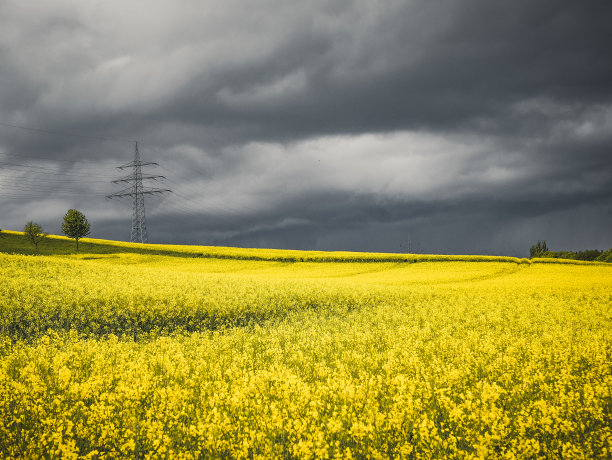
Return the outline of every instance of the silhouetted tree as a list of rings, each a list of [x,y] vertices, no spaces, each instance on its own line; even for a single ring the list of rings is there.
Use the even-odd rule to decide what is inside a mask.
[[[70,209],[64,217],[62,225],[62,231],[67,237],[76,239],[76,249],[78,253],[78,247],[79,239],[87,236],[90,232],[90,224],[82,213],[74,209]]]
[[[596,258],[596,262],[597,261],[612,263],[612,248],[608,250],[603,252]]]
[[[575,258],[579,260],[589,261],[593,261],[597,259],[603,252],[603,251],[595,249],[590,249],[592,250],[585,250],[577,252]]]
[[[45,239],[47,235],[39,224],[30,221],[25,225],[24,230],[24,237],[31,243],[35,245],[35,252],[38,253],[38,244]]]
[[[538,241],[536,245],[532,245],[530,249],[530,258],[539,257],[543,255],[545,253],[549,251],[545,240],[541,241]]]

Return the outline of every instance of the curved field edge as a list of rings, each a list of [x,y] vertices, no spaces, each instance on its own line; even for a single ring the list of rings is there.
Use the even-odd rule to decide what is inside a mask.
[[[477,263],[457,261],[413,264],[393,263],[295,263],[226,259],[194,259],[142,254],[119,254],[79,258],[60,256],[43,257],[0,254],[0,334],[11,341],[32,340],[51,331],[73,331],[84,337],[98,337],[110,334],[135,338],[251,326],[284,319],[293,312],[300,311],[344,313],[390,303],[417,305],[445,295],[446,291],[471,293],[478,284],[499,285],[499,289],[543,283],[555,284],[557,276],[564,276],[571,271],[574,277],[589,277],[591,283],[605,284],[612,271],[600,266],[525,265],[505,262]]]
[[[250,326],[274,320],[281,320],[294,311],[333,311],[339,314],[354,310],[397,301],[420,302],[430,287],[467,283],[512,275],[523,266],[512,263],[473,264],[466,262],[450,262],[432,264],[362,263],[285,263],[274,261],[252,261],[181,258],[138,254],[109,255],[93,258],[42,257],[0,254],[0,334],[12,341],[33,339],[51,331],[73,331],[83,336],[95,337],[110,334],[139,338],[143,337]]]
[[[519,264],[546,263],[550,264],[595,265],[611,265],[601,262],[589,262],[564,259],[531,259],[506,256],[476,255],[458,255],[383,253],[336,251],[314,251],[279,249],[245,248],[214,246],[184,245],[150,244],[133,243],[102,239],[84,238],[80,240],[80,254],[136,253],[185,257],[265,261],[298,262],[358,262],[362,263],[381,262],[409,263],[458,261],[473,262],[511,262]],[[22,232],[3,230],[0,239],[0,252],[24,254],[34,253],[33,247],[24,240]],[[66,255],[75,254],[75,242],[65,236],[50,235],[40,246],[39,253],[43,255]]]

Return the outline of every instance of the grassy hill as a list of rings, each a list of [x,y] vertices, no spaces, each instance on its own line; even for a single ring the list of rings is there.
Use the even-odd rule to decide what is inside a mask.
[[[187,246],[174,246],[174,250],[164,249],[160,249],[153,245],[145,245],[106,240],[88,238],[84,238],[79,241],[79,253],[84,254],[109,254],[128,253],[143,254],[174,255],[187,256],[191,255]],[[33,245],[25,239],[22,232],[3,230],[0,234],[0,252],[16,254],[35,254],[35,249]],[[72,255],[76,254],[76,245],[74,240],[64,236],[50,235],[41,242],[38,249],[38,254],[43,255]]]
[[[580,261],[558,259],[530,259],[500,256],[460,255],[402,254],[332,251],[303,251],[299,250],[239,248],[212,246],[144,244],[87,238],[80,240],[80,254],[119,254],[124,253],[174,256],[179,257],[196,257],[245,260],[300,262],[388,262],[405,263],[448,261],[533,263],[531,262],[556,263],[584,263]],[[34,246],[24,239],[22,232],[8,231],[4,230],[0,235],[0,252],[19,254],[35,254]],[[61,236],[51,235],[39,245],[38,255],[77,255],[74,240]]]

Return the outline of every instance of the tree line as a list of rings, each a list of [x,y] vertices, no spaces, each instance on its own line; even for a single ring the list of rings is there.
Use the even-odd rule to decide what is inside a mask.
[[[86,218],[82,213],[75,209],[70,209],[64,216],[61,227],[63,234],[70,238],[75,239],[76,243],[76,250],[78,253],[79,247],[79,239],[80,239],[90,234],[90,225]],[[24,238],[30,242],[35,248],[35,252],[38,253],[38,246],[46,239],[48,235],[39,224],[31,221],[24,226]]]
[[[540,241],[530,247],[530,258],[557,258],[577,260],[588,261],[599,261],[612,263],[612,249],[605,251],[595,249],[591,249],[580,251],[550,251],[547,245],[546,240]]]

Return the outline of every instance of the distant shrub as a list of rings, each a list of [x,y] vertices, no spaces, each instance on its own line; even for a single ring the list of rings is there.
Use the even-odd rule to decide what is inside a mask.
[[[530,251],[530,258],[539,257],[545,257],[543,254],[547,253],[549,251],[545,240],[543,241],[539,241],[534,245],[531,246]]]
[[[596,260],[602,253],[603,251],[595,249],[589,249],[591,250],[586,250],[577,252],[575,257],[577,260],[592,261]]]
[[[603,262],[612,263],[612,248],[608,250],[601,253],[595,260],[598,261]]]
[[[573,260],[588,261],[592,261],[599,260],[598,257],[602,254],[602,250],[585,250],[577,252],[571,251],[549,251],[542,253],[536,257],[545,258],[566,259]]]
[[[535,245],[531,246],[530,251],[530,258],[546,258],[563,259],[583,261],[605,261],[599,258],[604,253],[600,250],[592,249],[575,252],[576,251],[553,251],[549,250],[544,239],[544,241],[540,241]]]

